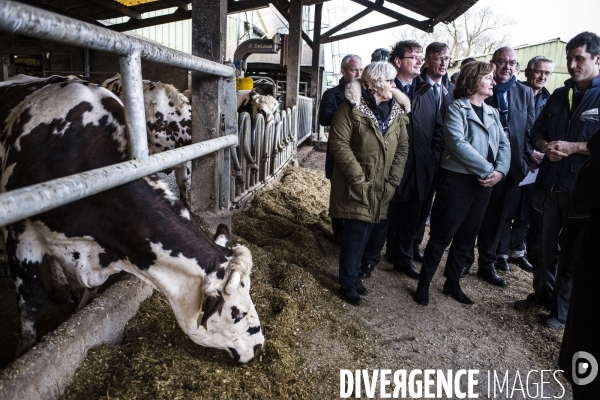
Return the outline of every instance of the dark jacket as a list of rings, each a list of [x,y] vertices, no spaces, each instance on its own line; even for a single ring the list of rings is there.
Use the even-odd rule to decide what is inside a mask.
[[[331,182],[331,190],[329,215],[333,218],[351,219],[377,223],[386,218],[388,205],[404,173],[404,166],[408,153],[408,139],[406,128],[408,121],[406,114],[410,109],[410,103],[407,97],[398,90],[393,90],[395,101],[390,112],[389,125],[383,135],[379,128],[377,119],[361,95],[360,84],[358,80],[347,85],[344,100],[335,115],[330,130],[329,146],[335,160]]]
[[[339,85],[325,91],[322,96],[321,102],[319,106],[318,119],[320,125],[325,126],[330,126],[336,112],[344,98],[344,93],[347,82],[342,78],[340,78]],[[325,174],[327,179],[330,179],[333,171],[333,158],[329,149],[329,145],[327,145],[325,165]]]
[[[440,107],[442,115],[442,122],[445,116],[445,113],[449,105],[455,100],[453,92],[454,88],[454,84],[449,80],[447,72],[441,79],[442,93],[441,105]],[[427,67],[421,72],[421,77],[424,81],[428,82],[427,77]]]
[[[580,170],[573,187],[572,198],[572,206],[575,212],[581,215],[591,215],[574,264],[573,285],[568,315],[559,358],[559,365],[569,381],[573,383],[573,365],[572,361],[575,353],[584,351],[591,354],[600,363],[600,327],[598,323],[600,316],[600,271],[598,263],[597,247],[600,241],[600,133],[595,133],[588,143],[591,156],[583,165]],[[591,383],[577,387],[582,394],[596,399],[600,390],[600,378],[596,377]]]
[[[571,79],[567,80],[564,87],[557,88],[549,98],[542,112],[532,128],[532,143],[534,144],[543,139],[549,142],[559,140],[571,142],[588,142],[592,136],[600,127],[600,75],[594,79],[592,84],[585,93],[579,105],[572,113],[570,118],[569,92],[574,84]],[[536,190],[552,190],[570,192],[579,170],[588,157],[587,155],[576,153],[555,162],[550,161],[546,156],[539,165],[540,170],[536,181]]]
[[[550,92],[544,87],[542,87],[542,88],[538,93],[538,94],[534,96],[535,118],[536,119],[537,119],[550,96]],[[529,87],[526,81],[521,81],[522,84]]]
[[[437,106],[436,100],[430,84],[418,76],[413,79],[411,91],[412,95],[408,129],[409,145],[409,152],[402,181],[397,190],[400,202],[418,197],[421,201],[425,201],[434,179],[435,171],[439,165],[444,147],[443,136],[443,122],[440,111]],[[401,83],[397,77],[395,83],[397,87],[401,87]]]
[[[511,163],[509,172],[507,178],[518,183],[522,181],[529,172],[529,165],[532,160],[531,156],[533,149],[531,142],[531,129],[535,120],[535,107],[533,99],[533,91],[528,87],[519,82],[515,82],[513,88],[509,90],[508,97],[509,123],[508,121],[509,133],[508,137],[511,149]],[[497,109],[496,96],[491,96],[485,100],[486,103]]]

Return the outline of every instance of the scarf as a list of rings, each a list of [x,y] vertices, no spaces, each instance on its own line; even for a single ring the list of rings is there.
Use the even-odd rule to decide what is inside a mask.
[[[395,101],[393,98],[387,101],[381,102],[378,106],[373,95],[367,90],[361,87],[361,94],[370,110],[372,111],[376,118],[380,130],[382,134],[385,134],[390,121],[391,110]]]
[[[500,120],[503,127],[506,131],[508,128],[508,116],[509,112],[507,103],[505,97],[506,92],[513,88],[516,82],[516,76],[513,76],[510,80],[502,84],[498,84],[494,86],[493,91],[496,101],[498,108]]]

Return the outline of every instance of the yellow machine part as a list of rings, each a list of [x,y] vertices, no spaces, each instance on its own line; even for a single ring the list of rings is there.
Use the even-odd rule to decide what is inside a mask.
[[[253,88],[253,79],[249,77],[245,77],[243,78],[236,78],[236,90],[252,90]]]

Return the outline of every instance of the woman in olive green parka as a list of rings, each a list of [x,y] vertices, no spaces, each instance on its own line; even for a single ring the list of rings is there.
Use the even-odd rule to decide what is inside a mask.
[[[329,216],[334,218],[344,219],[344,229],[340,247],[340,284],[342,294],[347,301],[358,306],[362,301],[360,296],[368,293],[357,277],[360,258],[373,225],[386,218],[388,205],[403,176],[404,166],[408,155],[407,114],[410,110],[410,99],[394,87],[396,71],[391,64],[384,62],[376,62],[366,66],[360,79],[346,85],[345,98],[334,117],[330,129],[329,148],[334,158],[334,168],[332,174]]]

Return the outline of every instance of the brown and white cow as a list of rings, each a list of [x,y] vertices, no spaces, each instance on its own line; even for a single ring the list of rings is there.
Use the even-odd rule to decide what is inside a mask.
[[[192,137],[191,110],[190,102],[186,96],[173,86],[165,83],[143,80],[143,88],[148,144],[150,154],[154,154],[191,144]],[[185,205],[189,208],[188,195],[188,170],[186,162],[173,167],[180,196]],[[105,81],[101,84],[122,99],[122,86],[120,73]]]
[[[43,256],[50,256],[62,266],[69,282],[79,287],[96,288],[115,272],[126,271],[147,282],[166,296],[182,329],[195,343],[227,350],[234,359],[244,362],[251,360],[262,348],[264,340],[257,313],[249,294],[252,259],[249,249],[241,245],[228,249],[229,230],[220,225],[214,241],[198,227],[182,203],[157,176],[152,175],[3,227],[9,268],[15,282],[22,323],[22,334],[18,352],[23,353],[35,344],[36,324],[46,298],[41,276]],[[122,102],[111,92],[96,84],[55,76],[16,84],[10,81],[0,83],[0,156],[1,170],[0,191],[4,192],[41,182],[121,162],[127,159],[126,130]]]

